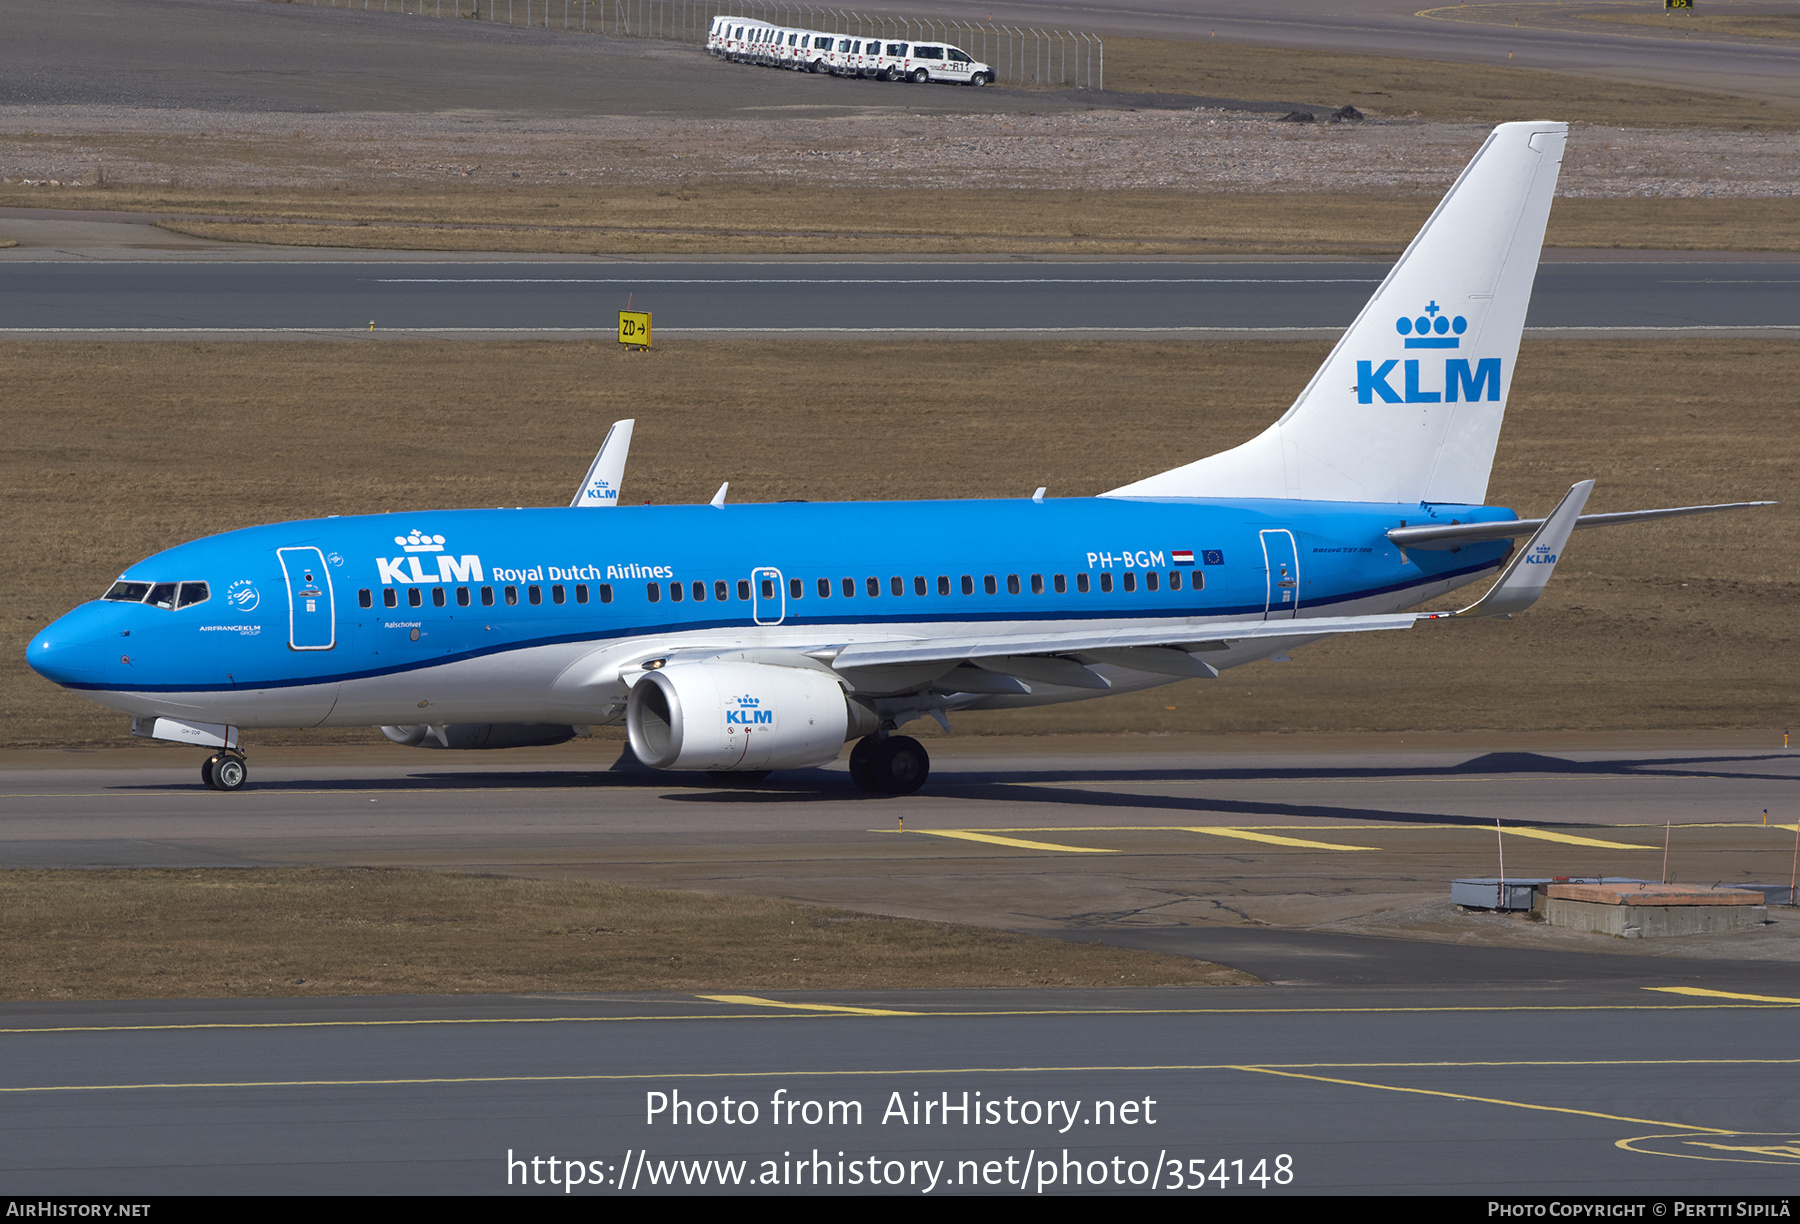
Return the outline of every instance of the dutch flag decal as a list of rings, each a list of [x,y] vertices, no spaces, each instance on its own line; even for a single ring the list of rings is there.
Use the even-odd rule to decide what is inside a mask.
[[[1171,555],[1172,564],[1178,566],[1191,566],[1195,564],[1193,550],[1172,550]]]

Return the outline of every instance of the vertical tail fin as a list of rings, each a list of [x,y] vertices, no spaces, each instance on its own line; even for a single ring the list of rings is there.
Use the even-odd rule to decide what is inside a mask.
[[[1363,502],[1480,504],[1484,499],[1568,129],[1558,122],[1517,122],[1496,127],[1292,407],[1267,431],[1238,447],[1111,491],[1106,496],[1272,498]]]

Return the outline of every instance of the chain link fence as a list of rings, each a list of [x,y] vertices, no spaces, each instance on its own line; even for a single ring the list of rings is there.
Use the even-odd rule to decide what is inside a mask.
[[[748,0],[703,3],[699,0],[304,0],[314,6],[400,13],[417,16],[470,19],[494,23],[703,44],[716,15],[851,37],[951,43],[994,68],[996,83],[1035,87],[1104,89],[1104,48],[1101,38],[1084,32],[1042,29],[952,20],[908,18],[900,15]]]

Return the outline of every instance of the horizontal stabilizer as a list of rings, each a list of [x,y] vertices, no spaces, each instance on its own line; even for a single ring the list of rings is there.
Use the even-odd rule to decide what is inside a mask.
[[[1387,538],[1403,549],[1447,550],[1478,542],[1528,536],[1545,524],[1545,519],[1519,519],[1510,521],[1469,524],[1406,526],[1387,531]],[[1750,502],[1678,507],[1580,516],[1574,526],[1578,530],[1702,513],[1777,505],[1773,501]]]

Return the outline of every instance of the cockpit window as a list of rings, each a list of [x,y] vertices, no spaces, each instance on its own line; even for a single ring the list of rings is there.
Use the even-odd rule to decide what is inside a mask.
[[[137,603],[142,602],[149,589],[149,584],[141,582],[117,581],[102,598],[109,601]]]
[[[115,583],[102,598],[112,602],[145,603],[167,610],[187,607],[204,602],[210,597],[209,583],[197,581],[152,583],[120,580]]]

